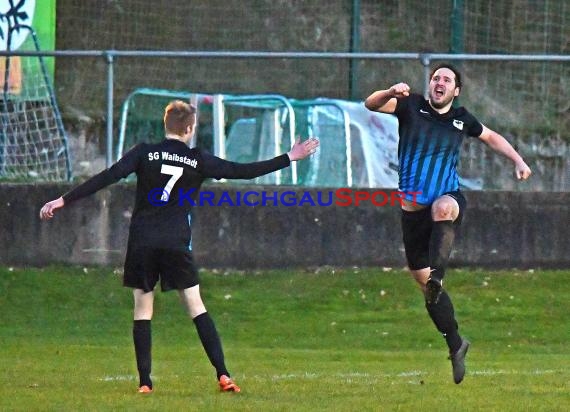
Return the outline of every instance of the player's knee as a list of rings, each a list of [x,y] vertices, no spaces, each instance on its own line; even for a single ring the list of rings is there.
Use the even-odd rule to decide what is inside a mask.
[[[204,305],[199,306],[193,307],[188,309],[189,315],[190,315],[191,319],[193,319],[202,314],[207,312],[207,311]]]
[[[197,316],[202,312],[206,310],[200,295],[197,289],[185,289],[187,290],[179,291],[179,294],[183,305],[190,316],[193,318]]]
[[[449,220],[455,220],[459,213],[459,207],[457,203],[452,199],[443,199],[435,202],[432,207],[432,217],[434,221]]]
[[[413,278],[416,282],[422,291],[425,291],[426,284],[429,277],[430,272],[430,268],[426,266],[421,269],[410,269],[410,272]]]
[[[153,314],[153,309],[151,308],[145,308],[135,307],[133,315],[133,319],[136,320],[152,320]]]

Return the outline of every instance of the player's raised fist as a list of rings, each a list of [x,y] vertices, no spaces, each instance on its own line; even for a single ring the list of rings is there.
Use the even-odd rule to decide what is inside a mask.
[[[409,96],[410,88],[408,84],[402,82],[396,84],[391,87],[391,90],[393,97],[402,97]]]

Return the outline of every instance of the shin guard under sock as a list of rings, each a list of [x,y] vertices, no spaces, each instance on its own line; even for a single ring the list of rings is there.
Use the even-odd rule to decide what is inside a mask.
[[[215,367],[218,379],[222,375],[230,376],[225,365],[224,356],[221,342],[213,321],[207,312],[206,312],[199,315],[193,319],[200,339],[206,353],[211,363]]]
[[[426,308],[437,329],[444,337],[451,353],[455,353],[461,345],[461,338],[458,332],[458,325],[454,316],[454,309],[450,297],[443,289],[437,303],[435,304],[426,304]]]
[[[145,385],[152,388],[152,382],[150,377],[151,369],[151,320],[135,320],[133,323],[133,338],[138,372],[139,374],[139,386]]]
[[[435,221],[433,224],[429,244],[429,256],[431,272],[431,276],[439,280],[443,280],[455,237],[455,228],[452,220],[446,220],[442,221]]]

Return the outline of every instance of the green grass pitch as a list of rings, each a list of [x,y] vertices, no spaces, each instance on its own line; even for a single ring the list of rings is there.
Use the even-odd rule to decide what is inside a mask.
[[[326,411],[570,411],[570,271],[517,270],[503,271],[449,269],[445,283],[454,303],[462,334],[473,342],[467,357],[467,376],[462,384],[454,385],[444,343],[426,314],[418,288],[404,270],[383,268],[367,268],[272,271],[201,271],[201,293],[222,337],[228,368],[243,391],[238,394],[218,392],[214,372],[200,345],[195,329],[179,303],[176,293],[157,293],[153,323],[153,377],[156,391],[150,395],[136,394],[137,382],[132,340],[132,294],[121,286],[120,272],[109,268],[57,266],[40,269],[0,267],[0,411],[12,411]]]

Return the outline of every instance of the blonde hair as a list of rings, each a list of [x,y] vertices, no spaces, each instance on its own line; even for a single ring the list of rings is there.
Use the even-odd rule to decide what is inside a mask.
[[[163,120],[166,133],[172,133],[180,136],[184,135],[188,126],[194,126],[196,119],[196,107],[193,105],[180,100],[176,100],[171,102],[166,106]]]

